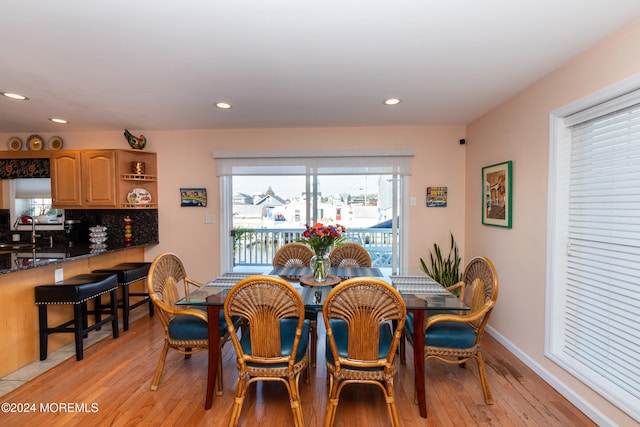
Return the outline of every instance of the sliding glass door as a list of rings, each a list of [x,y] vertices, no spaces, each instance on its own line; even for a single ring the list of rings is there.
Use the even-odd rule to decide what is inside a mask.
[[[238,264],[271,265],[274,254],[281,246],[298,238],[308,223],[343,224],[347,229],[347,240],[361,244],[369,251],[374,266],[401,268],[405,238],[400,226],[406,205],[403,195],[408,185],[408,166],[393,156],[370,154],[364,165],[362,153],[322,156],[317,153],[303,155],[287,152],[278,157],[259,158],[255,155],[225,152],[215,154],[221,186],[221,261],[223,270]]]

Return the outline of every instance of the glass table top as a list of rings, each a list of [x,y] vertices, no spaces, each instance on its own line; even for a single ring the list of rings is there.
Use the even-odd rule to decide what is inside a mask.
[[[267,275],[280,277],[286,280],[300,292],[306,308],[312,308],[321,309],[325,299],[331,290],[333,286],[308,286],[300,284],[299,279],[303,275],[312,273],[309,267],[289,267],[285,269],[277,267],[255,266],[237,266],[231,271],[225,273],[213,279],[202,287],[194,290],[187,296],[178,301],[177,305],[206,306],[222,306],[228,292],[235,283],[247,277],[258,275]],[[407,309],[430,310],[466,310],[470,309],[463,302],[440,285],[424,274],[406,275],[392,275],[390,269],[378,268],[353,268],[345,269],[331,268],[329,273],[344,279],[363,276],[376,277],[394,286],[401,293]]]

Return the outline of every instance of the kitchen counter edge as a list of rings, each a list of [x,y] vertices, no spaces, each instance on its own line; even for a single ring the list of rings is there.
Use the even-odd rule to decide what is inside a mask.
[[[138,248],[144,248],[159,244],[159,242],[150,242],[148,243],[133,244],[126,246],[108,247],[104,250],[100,252],[92,252],[88,244],[82,245],[47,248],[47,252],[54,250],[63,251],[68,255],[63,258],[44,258],[47,254],[43,252],[43,258],[38,258],[37,257],[38,252],[36,252],[36,256],[33,263],[27,265],[17,266],[9,268],[0,269],[0,275],[29,270],[42,267],[83,259]]]

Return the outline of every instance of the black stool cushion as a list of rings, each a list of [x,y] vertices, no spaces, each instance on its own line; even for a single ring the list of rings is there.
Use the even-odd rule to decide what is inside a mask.
[[[141,262],[136,263],[122,263],[110,268],[94,270],[93,273],[114,273],[118,275],[118,284],[128,284],[139,280],[147,276],[151,263]]]
[[[77,304],[91,299],[97,296],[111,291],[117,288],[118,283],[116,274],[100,274],[92,273],[90,274],[81,274],[52,285],[41,285],[35,287],[35,300],[36,304]]]

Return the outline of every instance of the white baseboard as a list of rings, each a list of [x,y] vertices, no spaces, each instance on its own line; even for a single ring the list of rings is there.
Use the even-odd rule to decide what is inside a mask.
[[[487,326],[486,331],[488,333],[551,386],[598,425],[602,427],[616,427],[615,423],[596,408],[587,402],[579,395],[531,358],[503,336],[490,326]]]

